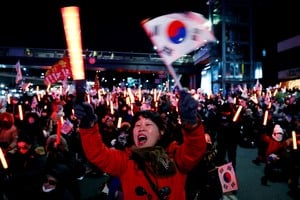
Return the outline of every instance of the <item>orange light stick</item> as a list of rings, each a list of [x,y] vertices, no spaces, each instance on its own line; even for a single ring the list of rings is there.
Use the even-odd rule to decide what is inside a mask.
[[[18,105],[19,115],[20,120],[22,121],[23,120],[23,116],[22,105]]]
[[[268,109],[270,109],[272,105],[271,101],[268,105]]]
[[[161,94],[161,90],[159,90],[158,94],[155,101],[159,101],[160,99]]]
[[[0,148],[0,158],[3,168],[6,169],[8,168],[8,165],[3,152],[1,146]]]
[[[234,116],[233,121],[234,123],[236,121],[239,116],[242,109],[242,105],[239,105],[238,109]]]
[[[296,150],[297,148],[297,143],[296,132],[294,131],[292,131],[293,147],[293,149]]]
[[[99,101],[101,99],[101,95],[100,90],[99,88],[97,92],[98,96]]]
[[[114,107],[112,99],[110,102],[110,111],[113,116],[114,113]]]
[[[81,32],[79,14],[79,7],[73,6],[69,6],[71,7],[65,7],[61,8],[61,10],[63,21],[64,28],[66,39],[69,54],[73,77],[73,80],[85,80],[84,67],[82,53]]]
[[[56,145],[60,144],[61,134],[61,129],[63,122],[63,117],[61,117],[60,120],[57,121],[57,125],[56,136]]]
[[[131,88],[128,88],[128,94],[130,98],[130,102],[133,103],[135,102],[133,92],[132,94]]]
[[[139,86],[138,93],[139,101],[143,100],[142,99],[142,95],[141,88]]]
[[[123,117],[119,117],[118,119],[117,128],[121,128],[122,118]]]
[[[47,87],[46,91],[49,92],[50,92],[51,85],[50,83]]]
[[[7,94],[7,103],[10,104],[11,104],[11,94]]]
[[[278,92],[278,90],[276,89],[273,94],[273,96],[277,96],[276,95]]]
[[[264,116],[263,125],[267,125],[268,111],[267,109],[264,114]]]

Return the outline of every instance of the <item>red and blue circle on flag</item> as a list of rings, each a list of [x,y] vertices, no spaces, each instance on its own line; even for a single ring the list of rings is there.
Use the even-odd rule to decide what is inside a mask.
[[[178,20],[173,20],[168,26],[167,31],[167,35],[172,42],[176,44],[183,42],[187,34],[187,31],[185,26],[184,23]]]
[[[223,175],[223,179],[226,183],[230,183],[232,180],[232,176],[230,172],[228,171],[226,171]]]

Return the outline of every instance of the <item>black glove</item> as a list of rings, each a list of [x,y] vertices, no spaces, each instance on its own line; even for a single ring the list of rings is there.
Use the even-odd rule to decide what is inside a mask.
[[[97,121],[97,116],[94,112],[94,109],[92,105],[86,102],[76,102],[74,106],[75,115],[79,120],[79,127],[82,128],[89,128],[93,126]]]
[[[179,100],[178,105],[179,114],[181,119],[182,124],[188,124],[193,125],[197,123],[197,119],[198,113],[197,108],[198,110],[198,102],[192,97],[190,93],[189,93],[185,90],[180,90],[180,96]]]

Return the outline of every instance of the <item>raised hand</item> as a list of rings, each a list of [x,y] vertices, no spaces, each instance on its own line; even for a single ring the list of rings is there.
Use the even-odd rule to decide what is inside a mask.
[[[92,105],[86,102],[76,102],[74,106],[75,115],[79,120],[79,127],[82,128],[89,128],[93,126],[97,121],[97,116],[94,111],[94,109]]]
[[[181,120],[182,124],[187,124],[194,125],[197,123],[198,117],[198,110],[197,112],[198,106],[198,102],[192,97],[190,93],[189,93],[185,90],[180,90],[180,96],[178,105],[179,113]]]

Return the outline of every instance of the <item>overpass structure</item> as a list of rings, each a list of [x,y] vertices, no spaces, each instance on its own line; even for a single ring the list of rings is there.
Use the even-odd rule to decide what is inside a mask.
[[[96,71],[113,71],[119,73],[158,73],[156,74],[168,73],[167,69],[160,56],[156,53],[144,53],[122,52],[105,51],[83,50],[83,56],[84,62],[87,75]],[[27,67],[27,72],[23,73],[28,80],[42,81],[43,79],[40,73],[44,73],[49,69],[61,58],[68,53],[66,49],[48,49],[34,48],[12,47],[0,47],[0,65],[1,69],[0,76],[1,80],[8,79],[11,81],[15,76],[15,65],[18,60],[20,61],[22,68]],[[196,66],[192,55],[185,55],[173,63],[174,70],[178,74],[191,74],[200,73],[200,68]]]

